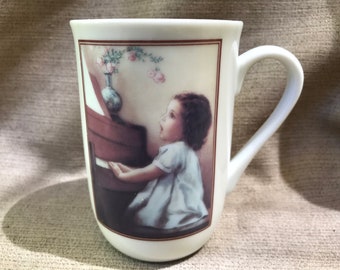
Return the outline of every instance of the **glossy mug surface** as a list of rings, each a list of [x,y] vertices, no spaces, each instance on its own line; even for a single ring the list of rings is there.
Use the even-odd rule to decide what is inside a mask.
[[[91,202],[99,228],[110,243],[121,252],[138,259],[148,261],[167,261],[182,258],[198,250],[210,237],[220,217],[226,194],[232,190],[243,171],[260,148],[277,129],[287,116],[295,104],[302,90],[303,76],[301,65],[293,55],[281,47],[269,46],[258,47],[238,56],[238,50],[242,21],[164,19],[101,19],[97,20],[72,20],[71,25],[75,42],[85,156]],[[239,92],[246,72],[254,63],[265,58],[275,58],[285,66],[288,72],[287,85],[282,98],[271,116],[234,158],[230,157],[234,102],[235,95]]]

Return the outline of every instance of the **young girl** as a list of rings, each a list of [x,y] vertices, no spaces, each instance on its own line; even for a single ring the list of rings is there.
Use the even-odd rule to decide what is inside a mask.
[[[155,228],[165,230],[178,230],[189,227],[192,224],[205,218],[209,214],[203,201],[204,192],[199,161],[195,151],[200,149],[204,143],[211,123],[211,112],[209,102],[205,96],[192,93],[184,93],[175,96],[168,105],[166,113],[161,117],[160,124],[160,138],[165,144],[159,148],[159,152],[151,164],[143,168],[134,169],[126,166],[120,163],[110,162],[108,163],[116,177],[123,181],[134,182],[148,182],[145,188],[140,192],[137,195],[128,207],[127,214],[135,225],[139,226]]]

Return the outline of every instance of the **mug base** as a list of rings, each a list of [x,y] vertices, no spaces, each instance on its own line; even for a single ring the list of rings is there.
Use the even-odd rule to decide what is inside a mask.
[[[212,231],[211,227],[193,235],[184,237],[179,239],[161,240],[147,240],[135,239],[124,236],[114,232],[108,229],[99,222],[97,222],[101,231],[106,239],[113,247],[125,255],[138,260],[148,262],[166,262],[180,260],[192,256],[200,250],[209,239]]]

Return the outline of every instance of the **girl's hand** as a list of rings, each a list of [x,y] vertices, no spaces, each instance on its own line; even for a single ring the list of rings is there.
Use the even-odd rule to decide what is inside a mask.
[[[119,163],[112,162],[108,162],[108,164],[111,169],[116,177],[119,178],[122,176],[123,172],[118,164]]]
[[[155,165],[151,163],[151,164],[143,168],[139,168],[133,169],[124,165],[120,163],[112,162],[108,162],[109,167],[110,167],[114,174],[117,178],[123,181],[138,183],[139,182],[145,182],[153,180],[165,174],[165,172],[163,171]]]

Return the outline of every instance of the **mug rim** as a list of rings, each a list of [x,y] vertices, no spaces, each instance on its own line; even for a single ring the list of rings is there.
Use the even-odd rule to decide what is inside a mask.
[[[70,24],[96,24],[119,23],[130,24],[141,23],[151,25],[155,23],[159,24],[176,25],[219,25],[223,24],[228,25],[242,26],[243,22],[240,20],[235,20],[213,19],[201,19],[179,18],[90,18],[86,19],[74,19],[70,20]]]

